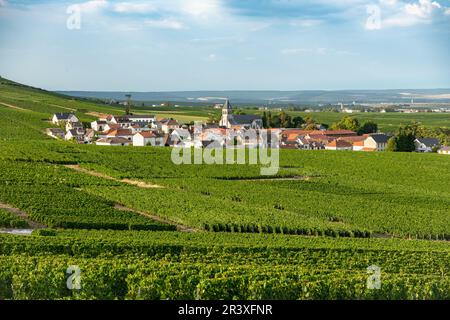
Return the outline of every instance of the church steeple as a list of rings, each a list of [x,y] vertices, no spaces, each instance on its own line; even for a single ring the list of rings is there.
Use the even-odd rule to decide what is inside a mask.
[[[220,126],[226,127],[230,127],[231,126],[232,118],[232,107],[228,99],[226,99],[222,109],[222,117],[220,122]]]

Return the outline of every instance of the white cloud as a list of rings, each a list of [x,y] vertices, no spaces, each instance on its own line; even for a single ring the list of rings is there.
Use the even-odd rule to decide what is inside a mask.
[[[323,55],[327,53],[329,49],[321,47],[320,48],[316,48],[312,49],[308,48],[296,48],[284,49],[280,52],[283,54],[289,55],[296,54],[309,53],[313,53]]]
[[[392,27],[407,27],[422,24],[426,24],[430,23],[444,13],[444,8],[437,1],[427,0],[419,0],[415,2],[408,2],[396,0],[379,0],[379,11],[381,15],[379,18],[379,22],[376,26],[372,23],[366,23],[366,30],[377,30]],[[366,21],[369,22],[370,18]]]
[[[222,2],[219,0],[190,0],[188,1],[181,1],[180,7],[183,11],[189,15],[199,18],[210,18],[219,15],[223,10]]]
[[[0,7],[5,6],[7,5],[7,1],[5,0],[0,0]]]
[[[82,12],[85,13],[94,13],[98,11],[107,7],[108,6],[108,2],[105,0],[92,0],[82,3],[80,3],[79,6]]]
[[[156,7],[152,4],[148,3],[142,3],[126,2],[122,2],[114,5],[114,11],[120,13],[147,13],[156,11]]]
[[[296,27],[311,27],[319,25],[324,21],[317,19],[305,19],[303,20],[299,20],[291,21],[290,24],[291,26]]]
[[[445,15],[450,15],[450,8],[448,8],[447,10],[446,8]]]
[[[434,9],[441,9],[441,5],[438,3],[434,1],[428,0],[419,0],[419,2],[418,3],[408,4],[405,5],[405,12],[410,15],[419,17],[420,18],[428,19],[432,14]]]
[[[183,23],[177,20],[173,19],[162,19],[160,20],[146,20],[145,23],[147,26],[156,28],[167,29],[172,29],[177,30],[184,29],[185,27]]]

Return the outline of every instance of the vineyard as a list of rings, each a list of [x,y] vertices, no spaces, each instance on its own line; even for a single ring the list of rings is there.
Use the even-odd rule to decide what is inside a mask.
[[[288,150],[280,150],[280,169],[277,176],[261,179],[259,165],[174,165],[170,158],[171,150],[167,148],[100,147],[53,140],[43,135],[52,113],[72,109],[84,121],[94,120],[90,112],[122,113],[116,107],[78,100],[7,82],[0,82],[0,203],[26,214],[28,220],[44,225],[28,236],[0,234],[0,299],[450,299],[450,158],[436,154],[376,153],[358,153]],[[10,211],[0,209],[0,229],[22,229],[33,227]],[[66,269],[73,264],[81,269],[82,290],[68,290]],[[381,290],[367,289],[368,266],[381,267]],[[156,186],[152,188],[141,187],[145,183]]]

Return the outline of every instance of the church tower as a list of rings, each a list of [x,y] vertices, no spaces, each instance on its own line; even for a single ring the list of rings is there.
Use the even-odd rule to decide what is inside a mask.
[[[219,125],[225,127],[230,128],[232,123],[233,118],[232,111],[232,107],[228,99],[227,99],[223,106],[222,111],[222,117]]]

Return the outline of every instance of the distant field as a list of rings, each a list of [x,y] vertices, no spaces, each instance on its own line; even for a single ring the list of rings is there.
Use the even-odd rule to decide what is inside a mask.
[[[304,112],[288,111],[288,113],[294,116],[311,117],[318,122],[330,125],[335,122],[337,122],[345,116],[355,117],[362,122],[370,120],[376,122],[378,125],[380,130],[388,132],[394,131],[401,125],[407,124],[414,121],[419,122],[425,126],[430,127],[441,127],[450,128],[450,113],[415,113],[411,114],[401,113],[356,113],[348,114],[333,112],[314,112],[308,113]],[[262,111],[256,111],[252,110],[247,112],[257,114],[262,114]],[[280,112],[277,111],[271,111],[276,114]]]

